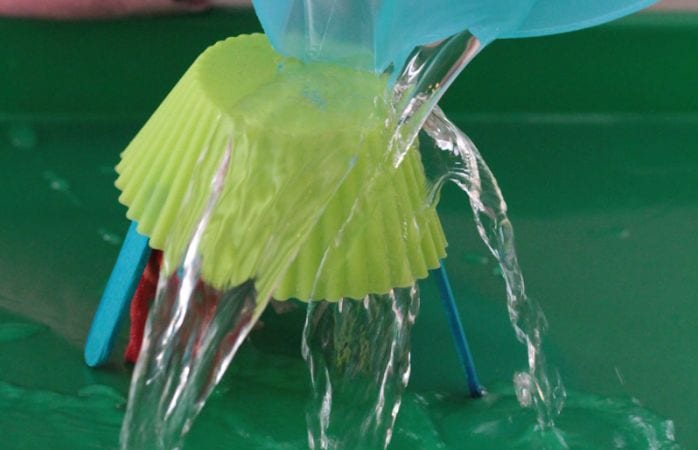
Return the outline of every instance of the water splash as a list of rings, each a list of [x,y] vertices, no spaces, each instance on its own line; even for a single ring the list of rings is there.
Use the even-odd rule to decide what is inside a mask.
[[[520,404],[525,407],[532,407],[536,410],[538,424],[542,429],[555,427],[555,417],[561,412],[566,395],[558,373],[549,369],[543,350],[543,337],[547,328],[546,319],[538,303],[527,295],[523,276],[519,265],[514,242],[514,230],[507,214],[507,206],[497,181],[479,152],[470,139],[444,116],[437,106],[425,122],[424,130],[426,135],[422,142],[423,155],[427,160],[425,166],[431,171],[427,173],[431,180],[430,199],[437,201],[439,191],[444,182],[451,181],[467,194],[480,237],[498,263],[505,282],[509,317],[518,340],[525,345],[528,357],[528,371],[514,374],[514,383]],[[435,148],[430,151],[425,145],[430,141]]]
[[[326,450],[359,448],[368,450],[386,448],[391,440],[403,393],[408,383],[410,372],[410,337],[419,307],[418,289],[415,285],[408,288],[397,288],[384,295],[371,294],[360,300],[345,298],[335,302],[320,301],[309,303],[303,336],[302,351],[310,372],[312,387],[312,395],[307,415],[309,448]]]
[[[585,449],[634,449],[655,450],[664,449],[678,450],[682,448],[676,441],[673,422],[665,419],[627,399],[607,398],[583,392],[571,391],[564,414],[558,420],[560,427],[543,430],[531,424],[530,415],[521,408],[511,385],[498,383],[491,386],[487,396],[464,407],[462,398],[452,394],[428,393],[418,394],[430,411],[432,419],[439,424],[442,439],[449,443],[467,442],[469,448],[484,449],[558,449],[562,448]],[[461,448],[453,445],[448,448]]]

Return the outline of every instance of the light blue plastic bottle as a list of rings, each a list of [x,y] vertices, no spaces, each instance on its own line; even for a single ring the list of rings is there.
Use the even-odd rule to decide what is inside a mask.
[[[497,38],[513,38],[546,35],[576,30],[613,20],[632,13],[650,5],[657,0],[253,0],[255,9],[265,31],[275,48],[282,53],[302,59],[332,61],[361,68],[382,71],[392,64],[399,68],[414,47],[438,41],[467,29],[485,45]]]

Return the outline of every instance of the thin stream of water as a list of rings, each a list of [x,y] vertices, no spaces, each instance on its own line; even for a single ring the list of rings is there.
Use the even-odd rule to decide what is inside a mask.
[[[480,153],[470,139],[444,116],[437,106],[427,120],[424,129],[440,152],[430,155],[440,160],[430,165],[436,166],[436,173],[432,174],[433,184],[431,198],[436,199],[441,185],[446,180],[452,181],[468,195],[479,235],[499,264],[505,282],[509,317],[518,340],[526,346],[529,367],[527,372],[519,372],[514,375],[514,382],[518,399],[522,406],[534,408],[537,414],[537,421],[541,429],[554,428],[555,418],[561,412],[566,395],[557,370],[552,373],[547,363],[543,349],[543,338],[548,324],[539,303],[527,296],[523,275],[519,265],[515,247],[513,227],[507,215],[507,206],[496,180]]]
[[[331,450],[357,448],[369,450],[386,448],[390,442],[403,394],[410,376],[410,336],[420,306],[417,285],[407,288],[397,288],[384,295],[370,294],[362,300],[342,299],[337,302],[318,301],[309,303],[303,338],[302,351],[311,375],[312,392],[306,415],[309,447],[313,449]]]
[[[149,316],[140,357],[134,371],[126,414],[121,431],[121,448],[136,449],[169,449],[180,448],[184,438],[214,387],[220,380],[234,354],[254,325],[256,304],[254,283],[248,282],[225,293],[206,285],[200,278],[202,264],[199,246],[221,194],[231,155],[229,146],[211,184],[211,194],[203,214],[196,227],[180,268],[172,274],[165,257],[162,272],[169,275],[160,277],[156,301]]]
[[[526,294],[525,284],[515,248],[513,227],[507,215],[507,206],[495,177],[472,141],[448,119],[436,104],[453,81],[484,47],[475,37],[466,31],[443,41],[416,49],[395,82],[395,104],[399,123],[391,144],[397,147],[396,165],[422,129],[425,133],[420,142],[422,157],[436,164],[436,173],[428,174],[432,183],[429,199],[436,201],[443,182],[449,179],[468,195],[479,235],[499,264],[505,283],[509,316],[518,340],[526,346],[529,371],[516,373],[513,380],[521,406],[535,408],[537,415],[537,422],[542,429],[555,427],[554,419],[561,412],[566,394],[557,370],[551,375],[543,350],[543,338],[548,324],[538,303]],[[427,145],[431,140],[435,149],[430,150]]]

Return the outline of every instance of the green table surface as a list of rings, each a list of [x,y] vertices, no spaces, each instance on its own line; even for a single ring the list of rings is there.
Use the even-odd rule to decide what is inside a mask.
[[[540,301],[550,322],[548,350],[569,388],[598,395],[634,399],[660,415],[675,421],[678,440],[686,449],[698,447],[698,193],[698,15],[644,14],[591,30],[548,38],[496,42],[475,60],[441,102],[445,110],[478,145],[497,176],[509,204],[529,293]],[[74,23],[0,19],[0,388],[3,407],[21,409],[23,417],[0,415],[0,448],[114,448],[130,371],[115,357],[108,369],[92,370],[82,366],[81,347],[93,313],[128,224],[113,185],[118,154],[197,54],[210,44],[229,35],[258,30],[251,12],[216,12],[199,16]],[[306,384],[299,353],[303,313],[300,309],[286,317],[264,316],[265,327],[256,334],[195,428],[189,448],[216,448],[211,436],[231,434],[214,442],[234,442],[247,432],[264,434],[268,426],[303,443],[302,401]],[[448,262],[461,313],[485,385],[510,382],[513,371],[524,367],[525,355],[508,324],[502,280],[476,234],[467,201],[456,189],[447,188],[439,208],[450,244]],[[423,282],[423,308],[415,330],[411,391],[395,448],[410,448],[407,430],[420,428],[419,409],[409,407],[420,391],[465,392],[465,387],[434,285]],[[260,387],[249,373],[262,364],[287,375]],[[57,419],[56,405],[74,412],[69,418]],[[107,402],[114,414],[95,419]],[[242,417],[245,404],[254,401],[258,405]],[[30,392],[44,392],[43,398],[31,400]],[[215,414],[227,408],[234,412],[227,416]]]

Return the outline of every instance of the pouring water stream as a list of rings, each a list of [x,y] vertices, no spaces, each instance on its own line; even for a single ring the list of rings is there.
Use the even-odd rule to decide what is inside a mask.
[[[250,282],[226,292],[214,291],[200,281],[200,266],[197,262],[197,240],[204,231],[220,192],[216,188],[225,176],[228,161],[226,156],[213,182],[209,207],[197,225],[182,266],[174,273],[164,265],[155,306],[149,321],[143,353],[135,369],[127,413],[122,430],[122,448],[179,448],[193,421],[267,303],[268,296],[257,293]],[[478,40],[466,32],[432,45],[416,50],[395,83],[394,100],[398,114],[396,131],[386,152],[392,164],[400,165],[422,127],[435,145],[437,158],[442,158],[442,172],[428,175],[432,180],[430,200],[435,200],[444,180],[454,181],[468,196],[480,236],[499,263],[505,280],[510,318],[518,339],[527,346],[529,371],[516,374],[515,381],[520,402],[525,406],[533,406],[537,413],[537,422],[541,428],[553,427],[555,417],[561,409],[565,394],[559,381],[551,381],[542,348],[545,320],[537,304],[527,297],[513,242],[513,230],[506,214],[506,205],[495,179],[472,142],[445,117],[436,104],[454,79],[482,48]],[[366,448],[385,448],[389,444],[401,397],[409,378],[409,335],[419,304],[418,292],[415,287],[405,290],[396,290],[387,296],[371,296],[361,302],[347,299],[330,306],[312,303],[308,309],[303,352],[309,365],[314,387],[313,413],[309,413],[309,441],[312,448],[349,448],[359,435]],[[337,373],[342,349],[336,346],[338,338],[346,340],[356,326],[363,328],[363,339],[370,343],[382,338],[385,343],[373,352],[369,346],[349,357],[364,362]],[[351,399],[356,395],[355,382],[364,375],[368,377],[358,409],[351,414],[333,414],[328,402],[332,395]],[[330,436],[332,428],[342,428],[348,420],[359,428],[339,439]],[[288,250],[286,259],[291,261],[294,250]],[[278,276],[283,272],[283,264],[279,264]]]

